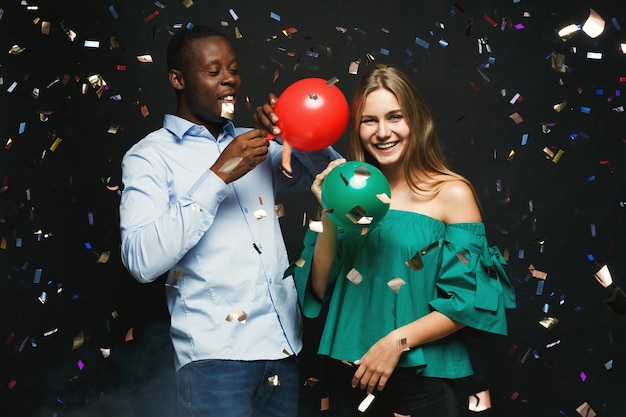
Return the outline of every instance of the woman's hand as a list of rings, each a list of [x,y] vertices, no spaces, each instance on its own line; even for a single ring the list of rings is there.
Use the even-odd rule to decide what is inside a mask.
[[[322,185],[324,180],[330,171],[337,166],[347,161],[343,158],[341,158],[331,161],[325,169],[316,176],[311,186],[311,190],[314,195],[320,204],[321,206],[321,195]]]
[[[355,388],[358,386],[362,389],[366,389],[368,394],[372,394],[375,389],[382,391],[396,367],[398,363],[402,353],[397,341],[390,334],[376,342],[366,353],[361,359],[354,362],[358,367],[352,379],[352,387]]]

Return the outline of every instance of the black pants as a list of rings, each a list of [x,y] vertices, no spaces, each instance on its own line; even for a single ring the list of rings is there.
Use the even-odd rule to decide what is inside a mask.
[[[328,360],[326,380],[329,388],[329,416],[380,417],[394,417],[394,413],[400,416],[425,417],[459,417],[459,411],[456,394],[451,381],[445,379],[425,377],[418,375],[413,368],[397,368],[392,375],[383,391],[374,391],[376,397],[366,412],[362,413],[356,409],[368,393],[364,390],[351,387],[351,380],[357,368],[333,360]]]

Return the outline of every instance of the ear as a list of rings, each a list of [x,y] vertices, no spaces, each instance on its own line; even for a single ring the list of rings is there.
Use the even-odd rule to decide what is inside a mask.
[[[183,90],[184,88],[184,77],[183,72],[177,69],[170,69],[169,72],[169,80],[171,85],[177,90]]]

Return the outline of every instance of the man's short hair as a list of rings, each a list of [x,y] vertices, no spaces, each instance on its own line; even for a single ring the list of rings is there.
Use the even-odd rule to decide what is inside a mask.
[[[168,70],[175,69],[182,70],[184,71],[187,67],[193,56],[193,52],[189,45],[191,40],[215,36],[226,38],[224,34],[216,30],[206,26],[194,26],[190,29],[183,29],[176,33],[170,40],[167,50],[167,60]]]

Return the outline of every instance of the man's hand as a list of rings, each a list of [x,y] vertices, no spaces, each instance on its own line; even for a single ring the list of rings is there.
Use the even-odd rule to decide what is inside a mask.
[[[264,161],[267,155],[269,146],[266,132],[260,129],[254,129],[238,136],[228,145],[210,169],[227,184],[240,178],[256,167],[259,164]]]
[[[278,99],[275,95],[270,93],[268,97],[268,102],[256,108],[256,112],[252,116],[252,117],[256,125],[264,129],[268,132],[275,136],[279,136],[281,132],[279,128],[275,125],[278,120],[278,116],[274,113],[274,108],[276,104]]]

